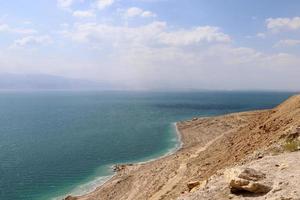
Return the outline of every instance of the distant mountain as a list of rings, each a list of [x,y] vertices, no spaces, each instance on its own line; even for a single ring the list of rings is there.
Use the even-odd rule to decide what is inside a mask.
[[[67,78],[59,76],[50,75],[42,74],[0,74],[0,89],[5,90],[27,90],[25,89],[32,90],[86,90],[90,89],[97,90],[110,90],[115,89],[113,85],[109,83],[100,82],[84,80]]]

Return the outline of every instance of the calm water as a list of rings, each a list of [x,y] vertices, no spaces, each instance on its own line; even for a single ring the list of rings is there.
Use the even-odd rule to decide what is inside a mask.
[[[271,108],[293,94],[289,93],[251,92],[214,92],[192,93],[160,93],[114,92],[0,92],[0,200],[23,200],[48,199],[66,194],[72,191],[76,193],[91,187],[92,183],[83,187],[78,186],[92,181],[96,184],[103,179],[97,177],[110,175],[109,166],[115,163],[142,161],[163,155],[177,145],[176,135],[173,130],[172,123],[181,120],[190,118],[194,116],[206,116],[254,109]]]

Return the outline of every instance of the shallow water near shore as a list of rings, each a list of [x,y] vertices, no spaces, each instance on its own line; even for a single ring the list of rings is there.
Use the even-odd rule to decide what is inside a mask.
[[[168,130],[172,135],[173,133],[173,137],[170,141],[172,144],[174,141],[174,146],[167,150],[163,149],[150,156],[147,157],[143,157],[139,159],[133,160],[128,159],[128,161],[126,162],[115,163],[110,165],[105,166],[101,166],[96,172],[95,174],[89,177],[80,184],[73,189],[67,193],[63,193],[63,195],[62,196],[54,197],[42,197],[45,199],[59,200],[63,199],[68,195],[76,196],[80,196],[92,192],[102,185],[104,184],[112,178],[116,172],[114,172],[114,166],[118,164],[140,164],[150,162],[164,157],[170,155],[174,153],[179,149],[180,149],[182,145],[181,141],[181,137],[176,125],[176,122],[170,124],[170,126]]]
[[[13,200],[19,200],[51,199],[63,196],[67,194],[80,194],[88,192],[94,189],[113,174],[111,168],[112,164],[142,162],[157,158],[173,151],[178,147],[179,143],[173,123],[177,121],[189,119],[196,116],[208,116],[257,109],[273,108],[293,93],[267,92],[171,92],[166,93],[158,92],[89,92],[85,91],[79,92],[70,91],[32,92],[7,92],[0,92],[0,199]]]

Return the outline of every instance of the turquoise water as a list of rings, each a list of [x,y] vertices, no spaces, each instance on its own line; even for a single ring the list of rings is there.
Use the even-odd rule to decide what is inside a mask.
[[[55,91],[51,92],[0,92],[0,200],[31,200],[40,199],[45,200],[71,193],[78,193],[89,190],[101,182],[105,177],[112,174],[110,166],[116,163],[144,161],[160,156],[175,148],[178,144],[172,123],[181,120],[188,119],[194,116],[207,116],[254,109],[271,108],[290,96],[292,93],[252,92],[202,92],[198,93],[122,92],[87,92]]]

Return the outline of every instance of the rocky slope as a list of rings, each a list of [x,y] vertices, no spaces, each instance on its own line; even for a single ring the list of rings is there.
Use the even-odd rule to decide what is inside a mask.
[[[208,179],[205,185],[194,190],[196,191],[181,196],[178,200],[199,200],[204,199],[226,200],[230,199],[235,200],[241,199],[245,200],[249,200],[253,199],[258,200],[300,200],[300,152],[286,153],[275,156],[267,156],[261,159],[250,162],[244,165],[220,171]],[[232,182],[233,181],[241,180],[241,171],[246,170],[255,170],[255,177],[261,177],[261,180],[252,178],[252,182],[248,180],[252,177],[243,176],[242,180],[247,180],[253,185],[247,184],[246,190],[243,190],[232,192]],[[258,183],[261,185],[255,185],[252,183]]]
[[[201,191],[208,184],[212,177],[221,172],[220,171],[244,164],[263,157],[269,154],[279,154],[287,150],[292,150],[295,145],[293,142],[298,137],[294,130],[300,126],[300,96],[294,96],[276,108],[268,110],[239,113],[216,117],[206,118],[196,118],[189,121],[179,122],[177,125],[182,136],[183,148],[174,154],[158,160],[149,163],[129,165],[123,166],[121,170],[112,179],[92,193],[74,199],[108,200],[140,199],[221,199],[217,196],[212,196],[209,198],[204,197],[205,192],[212,194],[210,189]],[[235,198],[239,196],[227,191],[226,195],[236,195],[234,196],[224,196],[224,199]],[[222,175],[218,176],[215,181],[222,180]],[[228,183],[227,189],[231,187]],[[197,189],[200,189],[197,194]]]

